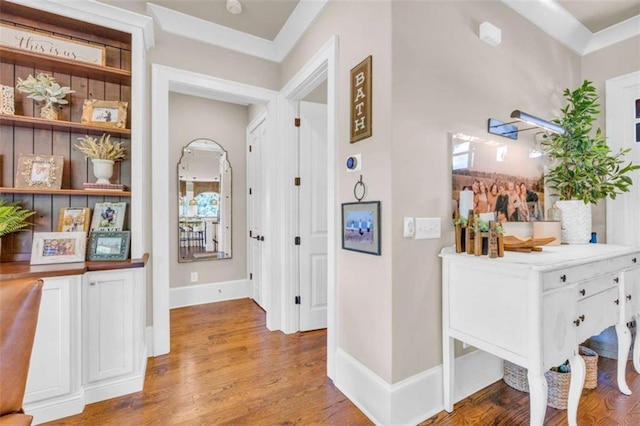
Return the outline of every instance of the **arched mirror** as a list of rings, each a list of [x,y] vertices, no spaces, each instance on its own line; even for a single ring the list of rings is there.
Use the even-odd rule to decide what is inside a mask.
[[[232,206],[231,187],[231,169],[226,152],[217,142],[207,139],[196,139],[187,144],[183,149],[178,168],[179,195],[178,202],[179,262],[187,262],[220,259],[232,258],[231,239],[231,210]]]

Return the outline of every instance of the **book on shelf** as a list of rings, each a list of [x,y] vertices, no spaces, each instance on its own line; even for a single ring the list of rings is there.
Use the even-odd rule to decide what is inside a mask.
[[[121,184],[108,184],[88,183],[84,183],[82,188],[89,190],[111,190],[118,191],[116,190],[123,191],[128,190],[128,186]]]

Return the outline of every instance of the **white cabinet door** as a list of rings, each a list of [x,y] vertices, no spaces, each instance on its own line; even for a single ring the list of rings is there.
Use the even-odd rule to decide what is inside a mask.
[[[576,293],[576,285],[570,285],[564,288],[549,291],[544,293],[543,298],[542,314],[543,326],[543,342],[544,370],[562,364],[567,358],[567,354],[571,353],[573,349],[577,348],[577,332],[575,322],[577,318]]]
[[[83,380],[85,384],[132,373],[134,369],[135,328],[134,317],[134,309],[136,297],[133,271],[120,271],[93,272],[85,274],[82,291],[83,309],[83,349],[85,365],[84,371],[85,375]]]
[[[44,283],[33,348],[31,358],[24,401],[25,405],[69,394],[77,390],[80,384],[79,333],[79,293],[80,276],[66,276],[68,277],[50,278],[44,279]]]

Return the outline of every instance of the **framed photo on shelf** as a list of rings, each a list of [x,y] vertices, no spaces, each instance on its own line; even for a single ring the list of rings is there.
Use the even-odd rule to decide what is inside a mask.
[[[123,228],[126,210],[126,202],[104,202],[100,203],[96,203],[91,223],[90,231],[122,231]]]
[[[350,250],[375,255],[381,255],[380,234],[380,201],[372,201],[368,202],[342,203],[342,248],[346,250]]]
[[[130,231],[123,231],[107,232],[98,231],[91,232],[89,241],[88,260],[93,261],[116,261],[128,259],[130,242]]]
[[[87,207],[64,207],[60,209],[57,232],[88,232],[90,225],[90,209]]]
[[[51,264],[62,263],[84,262],[85,258],[86,242],[86,232],[36,232],[33,236],[31,259],[31,265]]]
[[[83,105],[83,111],[81,119],[82,124],[105,127],[118,128],[126,128],[128,102],[119,101],[110,101],[91,99],[85,99]]]
[[[29,154],[19,154],[15,183],[15,188],[36,188],[57,189],[61,188],[64,159],[64,157],[60,156]]]

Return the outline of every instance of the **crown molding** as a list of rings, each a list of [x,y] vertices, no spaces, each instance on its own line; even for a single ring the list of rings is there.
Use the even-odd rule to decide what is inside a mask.
[[[153,19],[144,15],[122,9],[93,0],[77,0],[73,1],[57,0],[8,0],[10,2],[79,20],[89,22],[106,27],[125,32],[131,33],[135,31],[142,31],[144,45],[146,50],[154,46]]]
[[[151,3],[147,3],[147,11],[155,20],[163,31],[194,40],[232,50],[278,63],[282,61],[304,34],[309,26],[316,18],[326,5],[329,0],[301,0],[298,4],[278,34],[273,41],[242,32],[164,7]]]
[[[582,56],[620,42],[632,37],[640,35],[640,15],[595,33],[593,33],[558,3],[552,0],[500,0],[506,5],[567,47]]]

